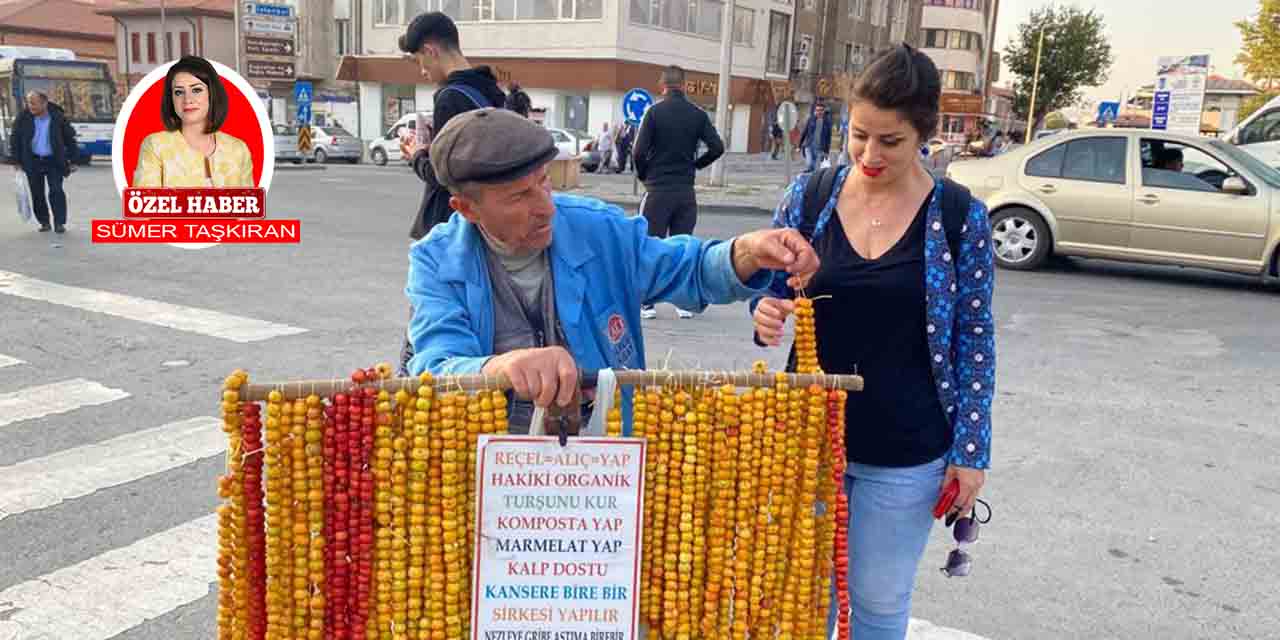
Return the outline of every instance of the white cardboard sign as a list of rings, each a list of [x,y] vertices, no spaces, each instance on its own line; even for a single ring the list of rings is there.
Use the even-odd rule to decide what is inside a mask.
[[[645,440],[632,438],[572,438],[564,448],[555,437],[519,436],[480,436],[477,460],[477,532],[473,571],[472,640],[633,640],[638,638],[638,597],[642,535]]]

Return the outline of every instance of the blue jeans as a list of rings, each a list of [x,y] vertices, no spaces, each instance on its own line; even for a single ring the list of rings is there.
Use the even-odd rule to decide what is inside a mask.
[[[827,154],[815,147],[810,147],[805,150],[805,154],[807,162],[806,172],[812,172],[816,170],[822,161],[826,158]]]
[[[933,523],[932,508],[938,498],[946,467],[945,459],[940,458],[923,465],[899,468],[849,464],[844,480],[844,490],[849,499],[849,554],[848,575],[852,613],[851,636],[853,640],[903,640],[907,633],[915,575]],[[835,605],[833,580],[833,598],[827,625],[827,638],[835,628]]]

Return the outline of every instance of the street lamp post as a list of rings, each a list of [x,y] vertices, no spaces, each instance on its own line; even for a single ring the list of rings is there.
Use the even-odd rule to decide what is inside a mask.
[[[721,29],[721,54],[717,100],[716,124],[722,139],[729,132],[732,125],[729,110],[731,86],[731,72],[733,48],[733,36],[734,0],[725,0]],[[727,156],[723,156],[711,166],[710,184],[714,186],[724,186],[727,160]]]
[[[1045,30],[1045,26],[1042,25],[1039,36],[1033,80],[1033,86],[1029,106],[1027,122],[1027,127],[1024,138],[1024,144],[1029,144],[1031,139],[1033,126],[1035,119],[1035,109],[1038,87],[1039,71],[1044,41]]]

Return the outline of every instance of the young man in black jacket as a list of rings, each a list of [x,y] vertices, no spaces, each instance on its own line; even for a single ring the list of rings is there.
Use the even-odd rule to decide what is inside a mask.
[[[71,165],[77,159],[78,151],[75,132],[58,105],[50,102],[44,93],[32,91],[26,97],[26,108],[16,117],[10,139],[9,159],[20,165],[27,177],[31,193],[34,214],[42,232],[50,231],[49,207],[53,213],[53,231],[64,234],[67,218],[67,204],[62,182],[72,171]],[[46,201],[46,181],[48,186],[48,196]]]
[[[507,97],[499,87],[495,76],[488,66],[472,67],[461,51],[457,27],[450,17],[438,11],[417,15],[399,40],[399,49],[415,57],[426,80],[441,85],[433,97],[432,130],[439,133],[451,118],[463,112],[490,107],[503,108]],[[401,148],[411,160],[414,171],[425,183],[424,195],[410,233],[415,240],[424,237],[433,226],[446,221],[452,212],[448,204],[451,193],[436,182],[426,148],[415,149],[406,144]]]
[[[399,40],[398,45],[401,50],[414,56],[426,81],[441,85],[433,96],[432,131],[438,134],[454,116],[472,110],[491,107],[503,108],[507,96],[498,86],[496,78],[488,66],[473,67],[462,54],[457,27],[451,18],[440,12],[429,12],[416,16]],[[451,193],[437,181],[428,153],[429,147],[414,148],[407,142],[402,142],[401,149],[405,157],[409,157],[414,171],[425,184],[423,197],[409,234],[415,241],[425,237],[434,226],[446,222],[452,214]],[[407,375],[406,365],[415,353],[407,335],[401,351],[400,374]]]
[[[650,108],[643,117],[632,154],[638,178],[645,185],[646,193],[641,203],[640,212],[647,219],[650,236],[663,237],[692,233],[696,224],[697,208],[694,180],[695,172],[712,164],[724,153],[724,145],[707,113],[687,99],[683,90],[685,74],[682,68],[672,65],[663,70],[662,80],[664,100]],[[652,307],[642,307],[641,318],[656,318],[656,310]],[[706,145],[708,151],[697,157],[699,141]],[[692,312],[678,309],[680,318],[693,318]]]

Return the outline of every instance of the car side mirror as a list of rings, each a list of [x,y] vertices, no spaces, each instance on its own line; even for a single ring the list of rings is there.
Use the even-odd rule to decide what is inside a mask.
[[[1222,188],[1222,192],[1238,195],[1246,195],[1250,192],[1248,186],[1243,179],[1237,176],[1230,176],[1223,181]]]

